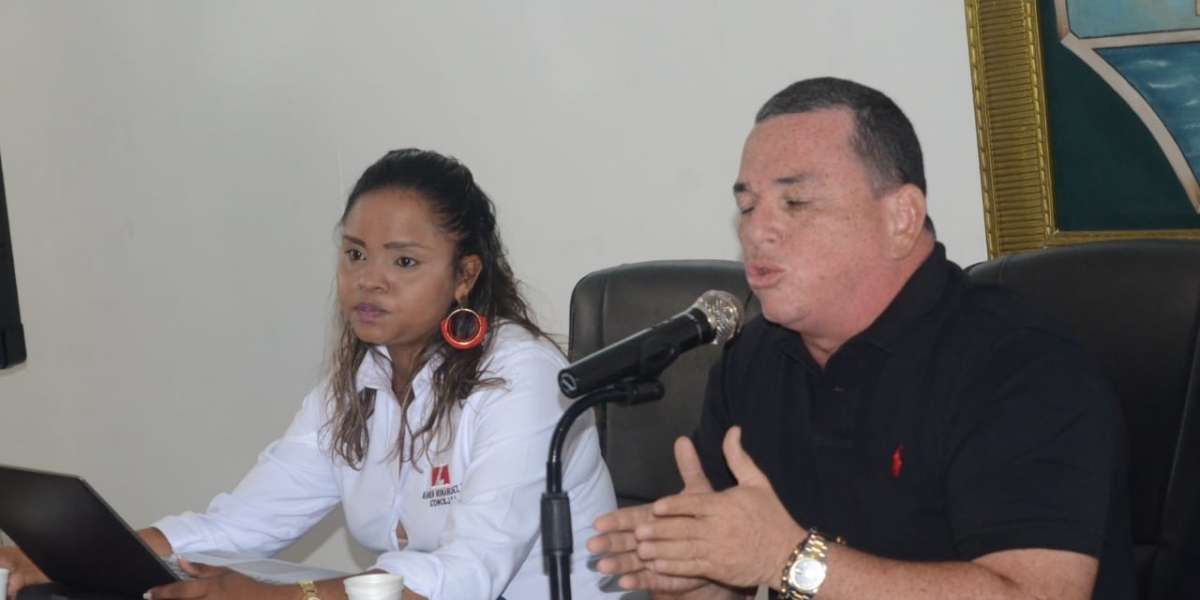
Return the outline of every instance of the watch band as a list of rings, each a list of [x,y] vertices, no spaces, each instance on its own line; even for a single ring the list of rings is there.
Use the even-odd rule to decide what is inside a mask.
[[[321,600],[313,581],[309,580],[296,582],[302,591],[302,596],[301,600]]]
[[[782,570],[781,585],[777,600],[813,600],[817,593],[820,585],[823,581],[817,583],[816,587],[809,589],[800,589],[792,585],[791,578],[791,573],[795,564],[799,561],[805,559],[815,560],[824,566],[826,562],[828,543],[825,537],[814,528],[811,528],[807,537],[796,546]]]

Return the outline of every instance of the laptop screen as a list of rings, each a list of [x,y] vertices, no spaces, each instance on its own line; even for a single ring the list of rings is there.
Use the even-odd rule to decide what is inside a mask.
[[[26,357],[26,349],[23,328],[21,322],[17,296],[13,250],[7,208],[2,165],[0,165],[0,369],[14,366],[24,361]]]
[[[0,465],[0,527],[52,581],[71,588],[139,599],[149,588],[180,580],[173,569],[151,550],[85,480],[75,476]],[[189,552],[186,556],[194,562],[228,567],[255,579],[270,583],[292,583],[303,580],[321,580],[346,576],[345,572],[270,559],[211,551],[202,553]]]
[[[0,465],[0,527],[51,580],[68,586],[129,597],[140,597],[148,589],[178,580],[167,566],[144,544],[140,538],[83,479],[79,477]]]

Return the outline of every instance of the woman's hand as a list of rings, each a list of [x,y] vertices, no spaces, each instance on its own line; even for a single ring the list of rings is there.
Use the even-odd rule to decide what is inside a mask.
[[[195,579],[180,581],[151,589],[143,597],[148,600],[198,599],[202,598],[232,600],[271,600],[275,598],[282,600],[294,600],[299,595],[296,586],[281,586],[265,584],[230,569],[190,562],[185,559],[180,559],[179,564],[186,573]]]
[[[27,556],[19,549],[15,547],[2,547],[0,551],[0,567],[10,571],[7,590],[0,590],[5,598],[13,598],[20,589],[26,586],[50,582],[41,570],[29,560]]]

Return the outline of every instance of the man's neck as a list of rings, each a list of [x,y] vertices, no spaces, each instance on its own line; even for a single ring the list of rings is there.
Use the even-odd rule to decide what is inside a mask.
[[[815,362],[823,369],[829,358],[839,350],[844,343],[867,329],[890,307],[907,283],[933,252],[936,242],[931,235],[925,234],[903,259],[897,261],[867,288],[861,290],[854,300],[843,305],[839,318],[834,320],[834,326],[827,329],[800,333],[805,345]]]

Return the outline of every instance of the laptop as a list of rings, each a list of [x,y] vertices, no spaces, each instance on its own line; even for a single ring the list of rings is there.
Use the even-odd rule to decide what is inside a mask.
[[[148,589],[180,580],[172,566],[155,554],[82,477],[57,473],[0,465],[0,528],[55,583],[68,588],[138,599]],[[227,567],[259,580],[282,583],[340,577],[347,573],[269,559],[242,557],[221,553],[188,553],[187,559]]]

